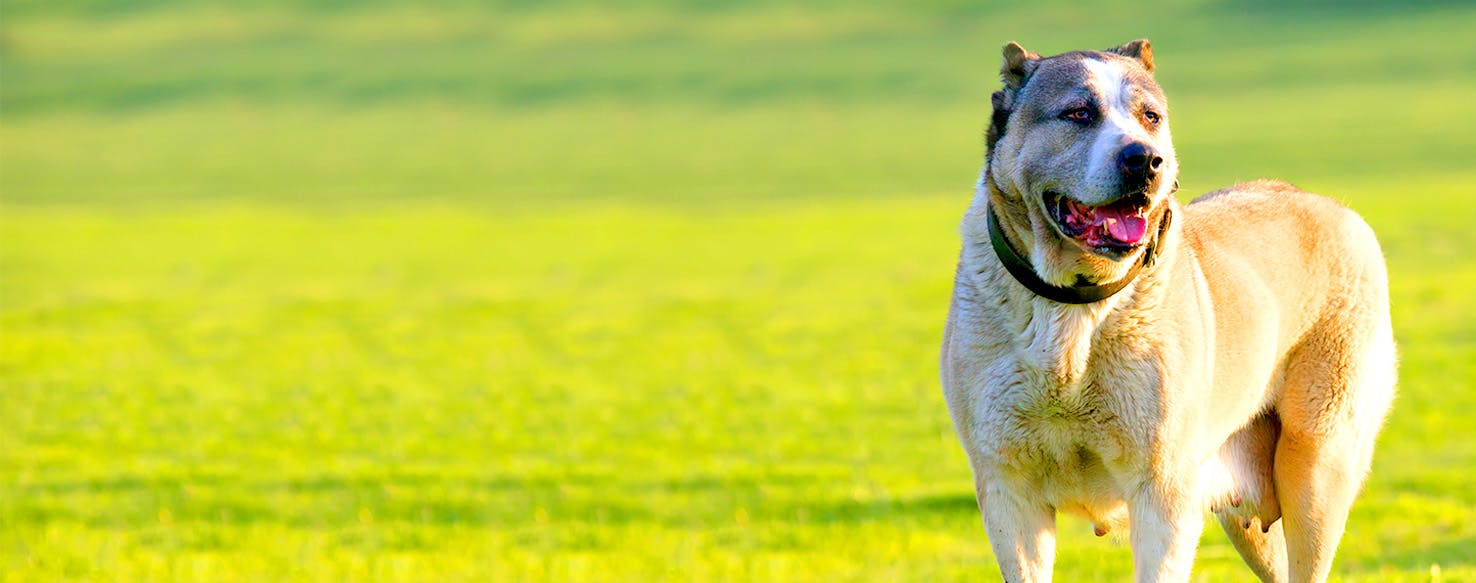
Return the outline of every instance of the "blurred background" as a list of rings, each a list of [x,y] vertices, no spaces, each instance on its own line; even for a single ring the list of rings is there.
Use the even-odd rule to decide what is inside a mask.
[[[1476,580],[1476,413],[1475,202],[1475,11],[1469,2],[1177,2],[1127,9],[1115,3],[719,2],[75,1],[6,0],[0,7],[0,580],[946,581],[996,576],[936,377],[937,352],[958,246],[956,227],[976,177],[1001,44],[1014,39],[1042,55],[1150,37],[1171,109],[1185,200],[1234,181],[1273,176],[1351,204],[1378,230],[1390,263],[1402,391],[1335,566],[1339,581]],[[1086,522],[1061,519],[1060,579],[1122,581],[1132,570],[1125,542],[1094,539]],[[1195,580],[1246,580],[1249,575],[1219,531],[1205,531]]]

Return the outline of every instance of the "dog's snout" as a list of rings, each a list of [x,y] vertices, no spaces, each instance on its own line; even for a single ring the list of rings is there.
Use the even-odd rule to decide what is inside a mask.
[[[1117,167],[1122,168],[1122,173],[1132,176],[1150,177],[1158,173],[1163,164],[1163,158],[1158,152],[1141,142],[1133,142],[1123,148],[1121,152],[1117,153]]]
[[[1156,191],[1161,176],[1164,160],[1157,150],[1145,143],[1134,141],[1123,147],[1118,153],[1117,164],[1120,174],[1120,187],[1123,194]]]
[[[1157,173],[1163,163],[1163,159],[1156,150],[1147,145],[1140,142],[1134,142],[1124,147],[1120,152],[1118,162],[1120,169],[1125,175],[1144,178],[1151,178]]]

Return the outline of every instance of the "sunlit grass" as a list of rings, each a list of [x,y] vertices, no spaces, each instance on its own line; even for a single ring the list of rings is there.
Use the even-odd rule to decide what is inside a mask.
[[[1476,578],[1476,498],[1471,493],[1476,445],[1465,439],[1476,404],[1476,314],[1465,291],[1475,286],[1470,121],[1452,110],[1474,86],[1456,67],[1470,61],[1469,12],[1446,8],[1405,15],[1257,18],[1186,4],[1140,26],[1082,18],[1063,6],[1005,16],[956,7],[919,12],[847,7],[615,11],[590,5],[501,13],[372,5],[332,9],[122,8],[97,14],[23,3],[4,19],[0,114],[0,572],[5,580],[84,579],[170,580],[988,580],[995,571],[936,379],[936,354],[957,251],[956,224],[974,178],[998,44],[1015,37],[1044,52],[1153,36],[1171,101],[1186,199],[1232,180],[1274,175],[1350,203],[1376,227],[1389,259],[1402,366],[1401,395],[1339,558],[1338,577],[1352,581],[1428,581],[1434,564],[1447,582]],[[1058,580],[1125,580],[1132,568],[1125,544],[1091,537],[1089,524],[1063,517]],[[1197,581],[1242,581],[1249,575],[1220,533],[1207,530],[1196,567]],[[1223,22],[1258,24],[1242,36],[1207,33]]]
[[[194,559],[222,573],[393,576],[393,565],[456,565],[447,576],[556,577],[579,569],[616,578],[873,578],[959,578],[989,566],[962,459],[947,423],[931,368],[949,276],[956,199],[933,197],[915,200],[792,205],[700,218],[655,209],[611,208],[512,218],[460,210],[401,208],[325,217],[249,209],[163,213],[123,220],[78,218],[66,210],[8,214],[5,282],[6,471],[15,477],[3,508],[14,565],[52,573],[83,566],[152,578],[156,560],[183,579]],[[1473,346],[1456,338],[1470,308],[1455,316],[1399,321],[1405,356],[1404,394],[1343,557],[1352,574],[1389,565],[1419,573],[1432,561],[1457,569],[1472,533],[1472,500],[1459,485],[1473,450],[1454,441],[1473,399],[1446,384],[1472,375]],[[1066,519],[1062,576],[1119,578],[1128,567],[1126,551],[1090,537],[1086,525]],[[1198,567],[1208,574],[1241,572],[1219,534],[1210,534]],[[1404,253],[1393,254],[1396,282],[1430,281],[1408,269]]]

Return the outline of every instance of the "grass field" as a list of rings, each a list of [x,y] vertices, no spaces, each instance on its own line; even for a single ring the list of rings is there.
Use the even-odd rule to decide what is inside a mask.
[[[0,8],[0,580],[943,581],[997,577],[936,379],[936,357],[957,248],[956,226],[976,173],[999,45],[1012,38],[1045,53],[1151,37],[1172,106],[1185,198],[1236,180],[1275,175],[1350,203],[1378,230],[1390,264],[1402,369],[1401,394],[1334,570],[1339,581],[1476,581],[1476,266],[1474,221],[1476,10],[1460,4],[1366,5],[1334,14],[1299,1],[1248,7],[1183,1],[1145,15],[1051,3],[997,11],[956,4],[669,5],[643,1],[618,10],[598,3],[415,6],[391,2],[8,2]],[[1124,581],[1132,567],[1125,543],[1092,537],[1089,523],[1062,518],[1059,581]],[[1218,530],[1206,530],[1196,564],[1196,581],[1245,581],[1250,575]]]

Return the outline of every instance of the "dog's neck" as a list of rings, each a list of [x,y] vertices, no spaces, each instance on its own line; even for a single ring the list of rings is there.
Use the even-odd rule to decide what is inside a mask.
[[[991,246],[987,230],[987,212],[997,213],[1000,228],[1009,244],[1018,250],[1029,250],[1034,242],[1034,229],[1046,226],[1035,226],[1024,198],[1006,196],[990,178],[986,166],[976,187],[975,199],[965,221],[965,268],[974,275],[977,286],[987,286],[998,307],[1000,323],[1015,334],[1014,348],[1022,362],[1042,373],[1047,384],[1067,393],[1078,389],[1090,363],[1094,342],[1105,334],[1110,334],[1114,313],[1144,302],[1142,288],[1157,288],[1154,269],[1146,269],[1125,290],[1099,301],[1082,304],[1060,303],[1034,294],[1009,274]]]
[[[991,175],[987,164],[980,177],[975,189],[988,203],[988,210],[992,209],[998,220],[998,224],[1008,244],[1028,257],[1033,246],[1033,236],[1034,226],[1026,203],[1022,197],[1006,197]]]

